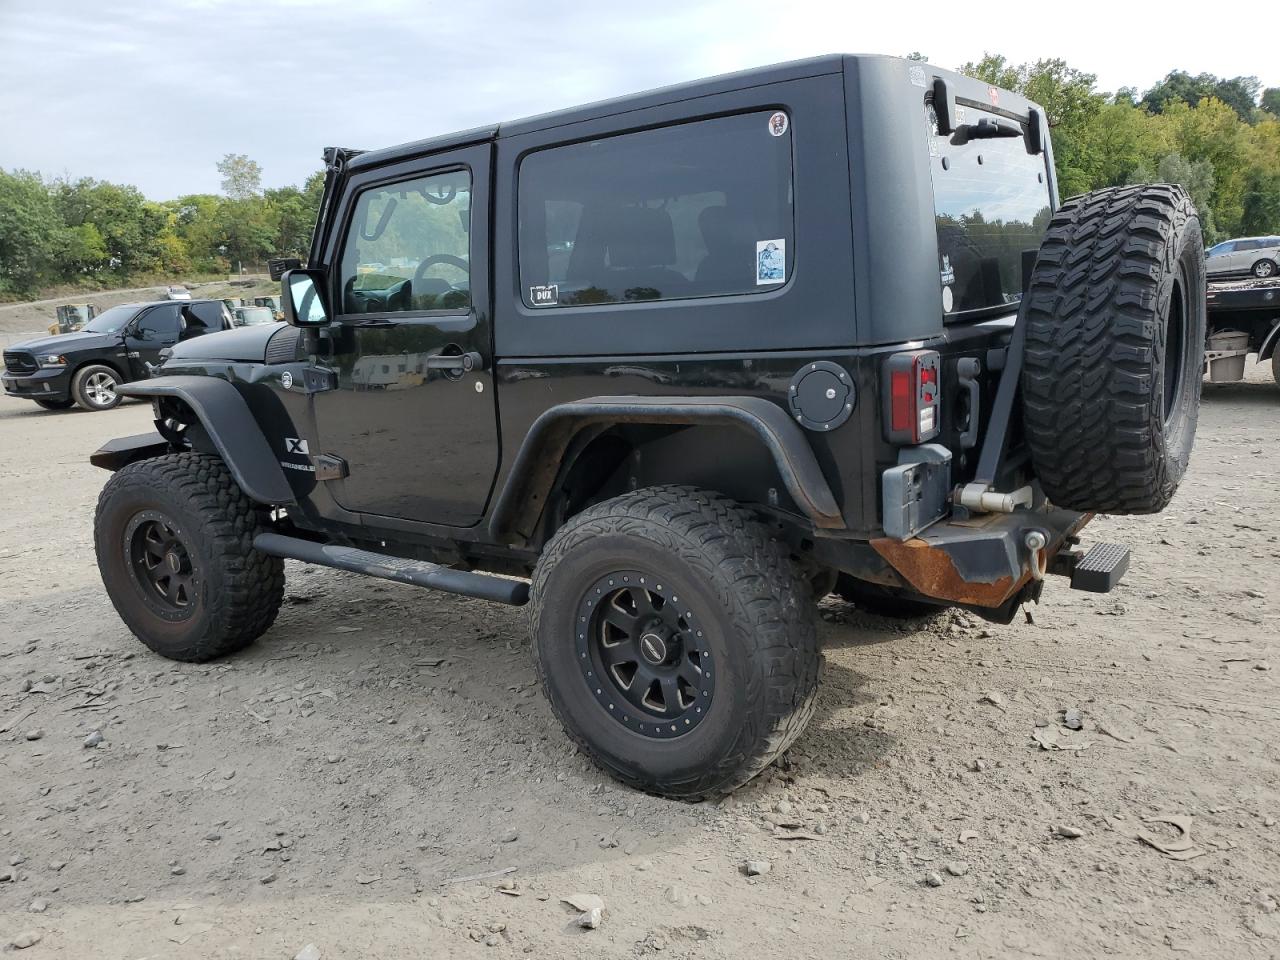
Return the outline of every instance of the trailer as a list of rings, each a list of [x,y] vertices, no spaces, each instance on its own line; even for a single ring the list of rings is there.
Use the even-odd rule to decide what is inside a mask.
[[[1209,282],[1206,297],[1207,313],[1205,371],[1213,383],[1237,382],[1243,379],[1248,355],[1256,352],[1258,364],[1270,360],[1274,377],[1280,384],[1280,354],[1277,350],[1277,342],[1280,337],[1280,277],[1234,281]]]

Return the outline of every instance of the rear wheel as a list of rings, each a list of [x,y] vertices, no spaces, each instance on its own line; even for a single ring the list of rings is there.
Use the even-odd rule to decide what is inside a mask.
[[[1024,423],[1035,470],[1047,496],[1056,505],[1073,510],[1115,513],[1159,512],[1172,497],[1188,465],[1198,418],[1206,323],[1204,257],[1198,215],[1186,191],[1174,185],[1144,185],[1101,190],[1064,202],[1053,218],[1039,252],[1027,296],[1026,352],[1022,377]]]
[[[1273,377],[1276,384],[1280,387],[1280,349],[1278,349],[1272,354],[1271,361]]]
[[[784,549],[746,509],[717,495],[684,487],[653,487],[629,493],[590,508],[570,520],[549,543],[535,570],[530,611],[536,665],[546,695],[570,737],[607,772],[632,786],[667,796],[691,800],[732,790],[758,774],[796,739],[812,715],[821,663],[809,586]]]
[[[1277,271],[1277,267],[1276,263],[1268,259],[1264,259],[1255,263],[1252,268],[1252,273],[1254,277],[1261,278],[1268,278],[1276,275]]]
[[[36,398],[35,403],[43,409],[52,410],[63,410],[68,409],[75,405],[75,400],[70,398],[54,399]]]
[[[205,662],[242,649],[271,627],[284,595],[283,561],[253,549],[253,537],[263,529],[262,508],[243,493],[219,458],[191,453],[180,453],[134,463],[113,474],[100,495],[95,520],[95,545],[99,568],[110,599],[124,623],[149,648],[172,660]]]
[[[72,381],[71,392],[76,403],[86,410],[99,411],[113,408],[119,404],[122,398],[117,389],[121,381],[120,375],[111,367],[94,364],[82,368],[75,373]]]

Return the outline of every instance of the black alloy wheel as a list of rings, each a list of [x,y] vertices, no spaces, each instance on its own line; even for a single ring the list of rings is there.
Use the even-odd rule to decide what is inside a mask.
[[[577,647],[580,669],[599,703],[615,721],[645,737],[668,739],[688,733],[708,714],[714,693],[712,654],[691,604],[659,576],[636,570],[624,570],[601,577],[586,593],[579,604]]]
[[[126,531],[129,554],[129,568],[133,581],[147,604],[154,612],[167,619],[179,619],[189,613],[199,590],[199,574],[192,561],[191,552],[173,521],[158,511],[148,510],[135,515]]]

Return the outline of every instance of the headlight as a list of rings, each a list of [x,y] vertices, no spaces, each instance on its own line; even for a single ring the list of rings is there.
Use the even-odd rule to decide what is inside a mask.
[[[66,366],[67,362],[66,357],[61,355],[47,355],[38,357],[41,367],[53,368]]]

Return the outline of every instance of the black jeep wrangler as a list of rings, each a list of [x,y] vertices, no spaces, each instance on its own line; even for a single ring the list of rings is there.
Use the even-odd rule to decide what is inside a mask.
[[[1205,324],[1204,256],[1196,209],[1177,186],[1125,186],[1059,202],[1045,113],[1019,96],[924,64],[879,57],[832,56],[692,83],[601,104],[369,152],[333,148],[308,266],[281,278],[286,326],[249,328],[177,345],[155,379],[120,389],[155,401],[157,433],[108,443],[92,460],[111,471],[96,516],[97,561],[122,620],[157,653],[198,662],[243,649],[270,627],[283,599],[284,557],[511,604],[528,604],[536,667],[553,708],[572,738],[614,776],[650,791],[691,799],[731,789],[757,774],[797,737],[812,713],[820,669],[814,603],[829,592],[891,614],[960,606],[1005,623],[1057,573],[1082,590],[1110,590],[1129,561],[1122,546],[1076,547],[1091,515],[1162,510],[1186,469],[1196,425]]]

